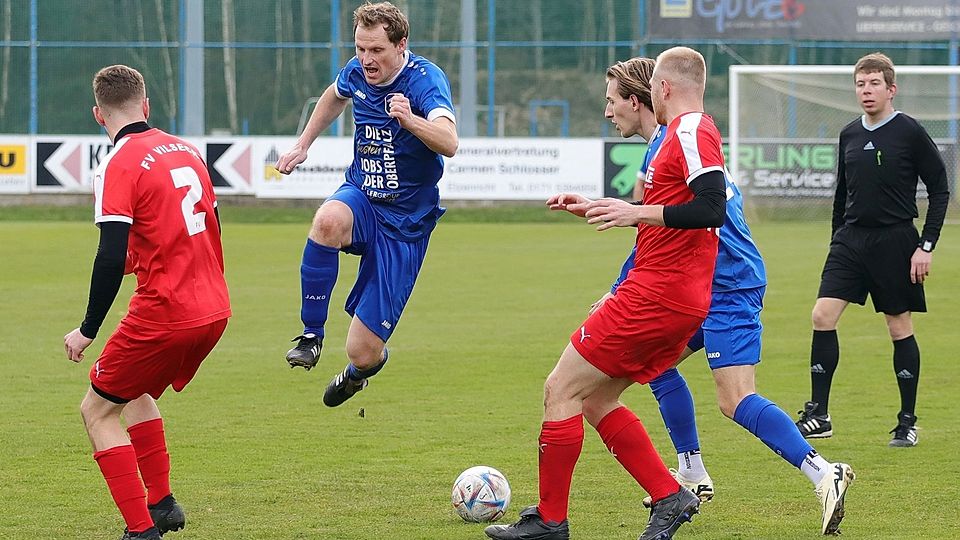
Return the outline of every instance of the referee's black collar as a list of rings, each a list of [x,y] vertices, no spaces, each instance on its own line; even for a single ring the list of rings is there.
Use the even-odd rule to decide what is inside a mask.
[[[115,144],[123,137],[131,134],[144,132],[152,129],[146,121],[139,121],[127,125],[120,129],[115,137],[113,142]]]

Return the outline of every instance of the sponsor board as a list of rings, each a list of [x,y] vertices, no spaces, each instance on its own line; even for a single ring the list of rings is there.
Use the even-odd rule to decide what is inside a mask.
[[[208,170],[216,193],[221,194],[254,194],[254,178],[258,176],[257,165],[254,159],[254,139],[246,137],[237,137],[225,139],[207,138],[198,147],[204,152]]]
[[[602,197],[602,164],[603,142],[596,139],[573,139],[521,138],[499,139],[472,138],[461,139],[457,153],[453,158],[445,159],[445,171],[439,185],[442,198],[452,200],[545,200],[558,192],[576,192],[591,198]]]
[[[960,29],[960,7],[955,0],[887,0],[879,2],[844,0],[655,0],[650,2],[647,30],[650,36],[676,40],[684,37],[707,38],[832,40],[851,41],[862,40],[875,41],[952,40]]]
[[[647,143],[639,142],[604,142],[603,189],[603,196],[629,199],[633,199],[633,190],[643,163],[647,148]]]
[[[756,141],[744,140],[739,145],[739,177],[734,180],[746,197],[834,197],[836,174],[837,141],[811,140]],[[639,142],[605,142],[604,147],[604,196],[630,199],[648,145]],[[729,165],[729,147],[725,143],[722,150]]]
[[[293,146],[296,141],[295,137],[258,137],[253,139],[252,147],[253,189],[258,198],[328,198],[344,182],[346,169],[350,166],[353,158],[353,139],[344,137],[320,137],[310,146],[307,159],[288,175],[282,175],[276,170],[275,165],[280,155]]]
[[[34,140],[36,170],[32,190],[36,192],[73,192],[92,193],[93,175],[100,163],[113,148],[113,144],[104,136],[36,136]]]
[[[30,189],[30,174],[31,169],[28,162],[30,154],[30,138],[6,137],[0,137],[0,193],[13,194],[19,194],[28,193]]]

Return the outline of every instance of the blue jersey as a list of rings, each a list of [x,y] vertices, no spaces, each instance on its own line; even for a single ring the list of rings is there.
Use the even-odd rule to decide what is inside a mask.
[[[387,102],[391,94],[401,94],[410,99],[412,113],[431,121],[442,115],[454,120],[450,84],[444,72],[430,61],[407,51],[404,65],[393,81],[383,85],[371,85],[365,79],[362,67],[357,57],[352,58],[339,73],[335,85],[338,97],[353,100],[353,113],[356,129],[354,139],[354,160],[346,172],[346,182],[360,188],[370,201],[386,234],[398,240],[415,241],[429,234],[444,211],[439,205],[439,191],[437,185],[443,173],[443,158],[410,132],[400,127],[398,120],[389,116]]]
[[[756,288],[766,285],[765,267],[758,249],[753,241],[743,213],[743,198],[737,186],[731,181],[729,172],[725,170],[726,194],[727,198],[725,222],[720,230],[718,250],[712,288],[713,292],[720,292]],[[659,149],[667,130],[658,125],[648,145],[641,171],[642,178]],[[635,251],[625,261],[618,279],[610,291],[615,291],[634,264]]]

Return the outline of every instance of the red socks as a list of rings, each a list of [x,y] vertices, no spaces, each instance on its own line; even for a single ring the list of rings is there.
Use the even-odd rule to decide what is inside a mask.
[[[539,441],[539,485],[540,501],[538,507],[539,514],[544,521],[561,522],[567,518],[569,493],[574,469],[582,449],[584,433],[582,413],[564,420],[543,423]]]
[[[138,467],[147,491],[147,501],[148,505],[154,505],[171,493],[169,478],[170,460],[166,447],[162,419],[158,418],[129,426],[127,430],[132,444],[135,450]]]
[[[124,519],[129,532],[142,532],[154,526],[147,507],[144,486],[138,474],[137,459],[133,446],[125,445],[111,448],[94,453],[93,457],[97,462],[106,481],[109,490]]]
[[[648,493],[654,503],[679,491],[679,484],[670,474],[656,450],[642,424],[635,414],[624,406],[609,413],[598,423],[597,430],[607,448],[628,472]]]

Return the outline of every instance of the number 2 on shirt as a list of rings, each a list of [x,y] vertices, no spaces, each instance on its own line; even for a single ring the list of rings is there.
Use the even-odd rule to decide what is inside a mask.
[[[203,193],[202,185],[196,171],[189,167],[182,167],[170,170],[174,186],[177,188],[188,186],[190,188],[182,201],[181,208],[183,216],[187,229],[188,235],[192,236],[206,230],[205,220],[206,212],[194,212],[195,205],[201,200]]]

